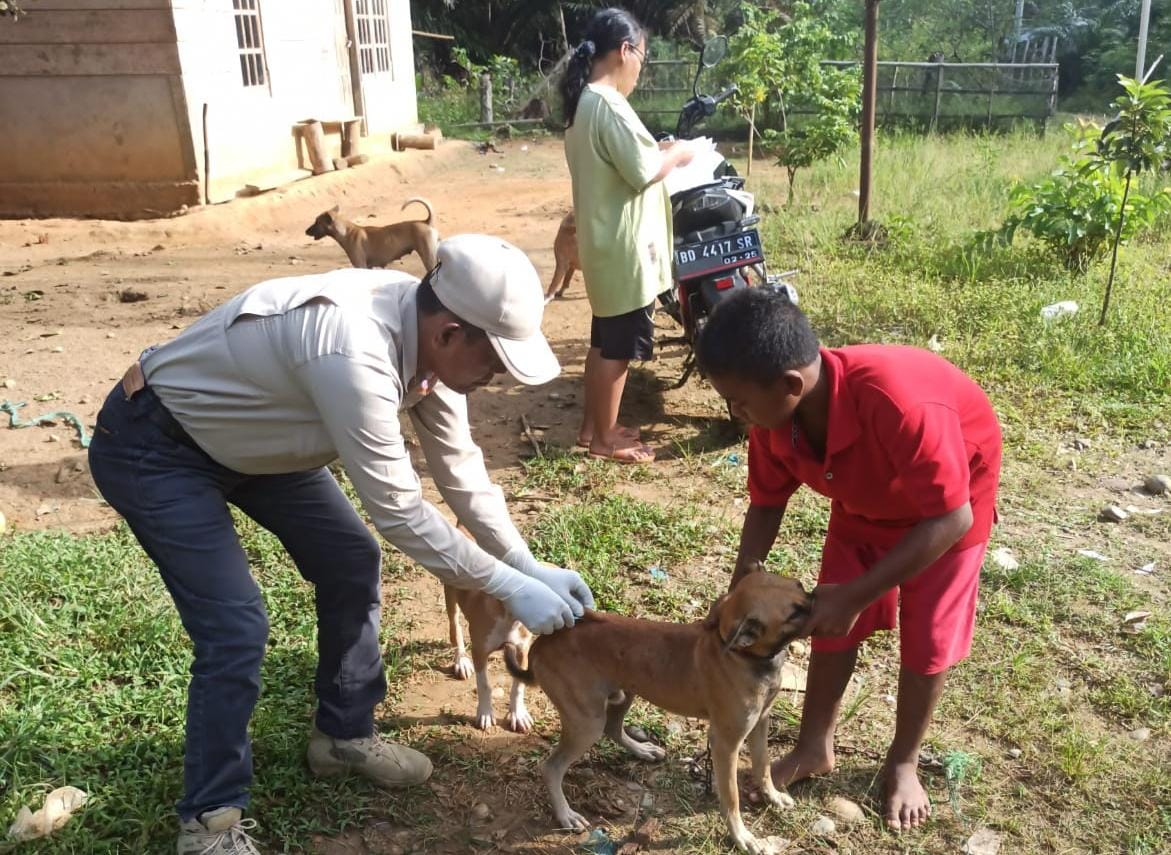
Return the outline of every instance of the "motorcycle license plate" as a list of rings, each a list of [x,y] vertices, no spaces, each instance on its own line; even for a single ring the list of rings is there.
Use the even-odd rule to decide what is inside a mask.
[[[732,235],[684,245],[675,249],[675,278],[680,281],[708,275],[764,261],[758,231],[753,229]]]

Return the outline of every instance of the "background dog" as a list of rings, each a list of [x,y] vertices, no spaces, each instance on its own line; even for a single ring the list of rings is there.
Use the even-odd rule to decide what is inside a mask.
[[[590,611],[573,628],[537,638],[529,650],[529,670],[523,668],[510,646],[505,648],[505,663],[514,678],[539,685],[559,711],[562,737],[542,768],[556,820],[562,828],[581,832],[590,824],[568,805],[563,789],[564,773],[604,734],[643,760],[660,760],[666,755],[662,747],[633,739],[624,731],[623,720],[636,695],[674,714],[709,720],[709,740],[722,813],[738,849],[751,853],[770,853],[772,845],[755,837],[742,823],[736,775],[738,752],[747,738],[751,755],[753,781],[773,806],[792,807],[792,798],[776,789],[770,775],[767,748],[768,713],[781,685],[781,671],[790,641],[800,636],[812,602],[798,581],[766,572],[759,565],[713,605],[705,621],[684,625],[649,621]]]
[[[576,234],[575,213],[571,210],[561,221],[554,242],[555,271],[545,294],[546,303],[562,296],[568,287],[576,270],[580,269],[580,264]]]
[[[340,216],[338,205],[320,214],[305,233],[317,240],[328,236],[334,238],[344,249],[353,267],[360,268],[385,267],[412,251],[417,253],[428,271],[435,266],[439,232],[432,227],[433,213],[430,203],[420,197],[413,197],[403,204],[402,209],[416,202],[424,206],[427,212],[426,219],[407,221],[379,227],[362,227]]]

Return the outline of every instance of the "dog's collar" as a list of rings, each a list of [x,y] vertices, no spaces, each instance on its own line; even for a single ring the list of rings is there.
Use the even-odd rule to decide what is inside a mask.
[[[796,636],[783,637],[770,653],[764,654],[753,653],[747,650],[733,647],[717,630],[717,635],[724,650],[750,660],[761,663],[770,663],[782,654]]]

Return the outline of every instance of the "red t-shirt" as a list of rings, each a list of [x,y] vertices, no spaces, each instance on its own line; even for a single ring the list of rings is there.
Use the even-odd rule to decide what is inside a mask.
[[[775,430],[751,429],[749,444],[749,490],[752,504],[782,508],[801,483],[832,499],[829,535],[891,548],[917,522],[945,514],[970,501],[974,518],[972,527],[953,548],[962,549],[988,540],[993,522],[1001,459],[1001,432],[995,412],[983,390],[957,367],[931,352],[905,346],[863,345],[834,349],[821,348],[822,365],[830,384],[829,416],[824,460],[818,458],[792,421]]]

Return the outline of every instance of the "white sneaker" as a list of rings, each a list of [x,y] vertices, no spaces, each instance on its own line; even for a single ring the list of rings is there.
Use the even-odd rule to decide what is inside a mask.
[[[198,818],[181,823],[177,846],[177,855],[260,855],[260,851],[248,833],[256,829],[256,820],[242,818],[242,811],[235,807],[222,807],[204,813]]]

